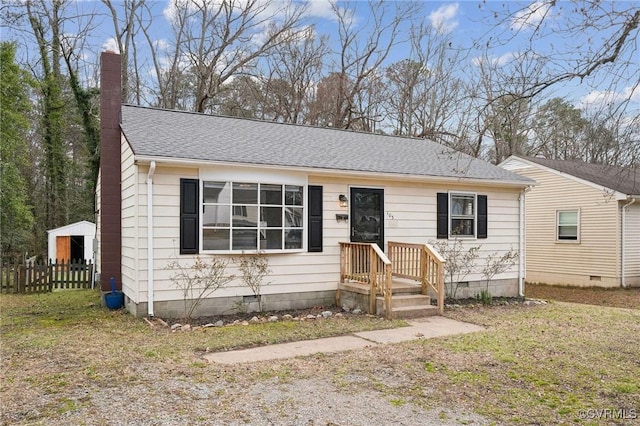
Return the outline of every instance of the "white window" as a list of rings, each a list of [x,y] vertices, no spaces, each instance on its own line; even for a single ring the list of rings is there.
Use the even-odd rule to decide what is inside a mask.
[[[563,211],[557,211],[557,240],[562,241],[578,241],[579,231],[579,210],[565,210]]]
[[[475,237],[476,227],[476,195],[467,193],[450,193],[449,232],[451,236],[470,237]]]
[[[285,250],[301,250],[303,245],[304,208],[303,203],[304,197],[303,186],[246,182],[204,181],[202,189],[202,251]]]

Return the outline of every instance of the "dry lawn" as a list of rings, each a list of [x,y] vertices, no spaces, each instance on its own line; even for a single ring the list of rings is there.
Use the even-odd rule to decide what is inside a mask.
[[[640,309],[640,288],[610,288],[612,289],[594,287],[588,288],[552,286],[537,284],[526,284],[526,296],[532,298],[579,303],[604,306],[636,309]]]
[[[144,425],[217,424],[349,425],[388,424],[640,424],[640,310],[594,306],[555,301],[541,306],[464,307],[447,311],[447,316],[488,326],[485,332],[376,347],[351,352],[237,366],[206,364],[200,356],[203,351],[354,332],[358,329],[401,325],[364,317],[309,323],[283,323],[228,327],[175,334],[155,328],[122,312],[110,312],[100,307],[95,293],[82,290],[38,296],[4,296],[0,297],[2,345],[0,378],[1,424],[135,424]]]

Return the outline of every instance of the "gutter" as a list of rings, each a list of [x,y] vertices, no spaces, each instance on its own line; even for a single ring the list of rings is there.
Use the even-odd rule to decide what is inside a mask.
[[[627,208],[636,202],[638,200],[634,197],[630,197],[626,198],[631,200],[622,207],[622,221],[621,244],[621,287],[626,288],[627,286],[625,280],[625,261],[626,255],[625,248],[626,214]]]
[[[163,166],[172,166],[205,167],[209,166],[224,167],[242,167],[263,169],[284,170],[312,175],[325,175],[351,177],[370,179],[373,177],[391,180],[430,182],[437,183],[455,183],[461,185],[468,185],[475,184],[494,187],[523,187],[535,185],[535,181],[530,179],[522,180],[508,180],[473,178],[462,176],[443,176],[406,174],[383,172],[334,169],[325,169],[303,166],[292,166],[272,164],[265,164],[230,162],[211,160],[188,159],[142,155],[135,155],[135,164],[144,164],[154,161],[163,162]]]
[[[147,247],[147,288],[148,316],[153,318],[154,314],[154,277],[153,273],[154,269],[153,234],[153,178],[156,167],[156,161],[151,161],[146,183],[147,183]]]
[[[519,199],[519,245],[518,268],[518,294],[520,298],[524,298],[524,291],[525,269],[526,268],[525,259],[525,194],[533,188],[529,186],[520,193]]]

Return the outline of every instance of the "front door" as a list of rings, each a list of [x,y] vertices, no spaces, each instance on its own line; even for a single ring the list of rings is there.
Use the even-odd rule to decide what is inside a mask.
[[[384,193],[383,189],[360,188],[351,188],[351,207],[350,211],[351,221],[351,242],[358,242],[377,243],[381,250],[384,250]]]

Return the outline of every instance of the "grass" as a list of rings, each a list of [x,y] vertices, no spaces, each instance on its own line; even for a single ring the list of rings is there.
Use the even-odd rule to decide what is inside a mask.
[[[409,405],[429,409],[456,407],[477,413],[498,424],[609,424],[606,418],[580,418],[584,410],[625,409],[629,413],[640,413],[640,367],[637,344],[640,333],[640,310],[587,305],[552,301],[549,305],[467,307],[446,311],[447,316],[487,326],[484,332],[381,346],[338,354],[326,354],[247,366],[224,366],[202,362],[201,352],[327,336],[377,328],[401,326],[402,322],[388,322],[364,316],[304,322],[284,322],[202,329],[187,333],[149,327],[145,322],[120,311],[109,311],[101,306],[97,292],[82,290],[36,295],[0,295],[0,327],[1,339],[0,398],[3,402],[2,423],[28,424],[71,423],[89,416],[99,416],[101,400],[87,396],[116,388],[120,393],[135,390],[135,399],[171,394],[178,398],[183,418],[195,423],[213,411],[222,416],[246,416],[233,405],[253,385],[263,382],[272,387],[302,379],[332,383],[338,393],[376,393],[385,397],[392,411]],[[177,382],[216,390],[211,401],[198,400],[191,407],[187,392],[174,390]],[[157,403],[158,410],[164,409],[163,403]],[[442,416],[455,418],[449,411]]]
[[[640,307],[640,287],[622,289],[618,287],[614,288],[609,288],[591,287],[587,288],[566,286],[567,287],[526,283],[526,296],[531,298],[561,300],[561,301],[578,303],[613,307],[637,309]]]

